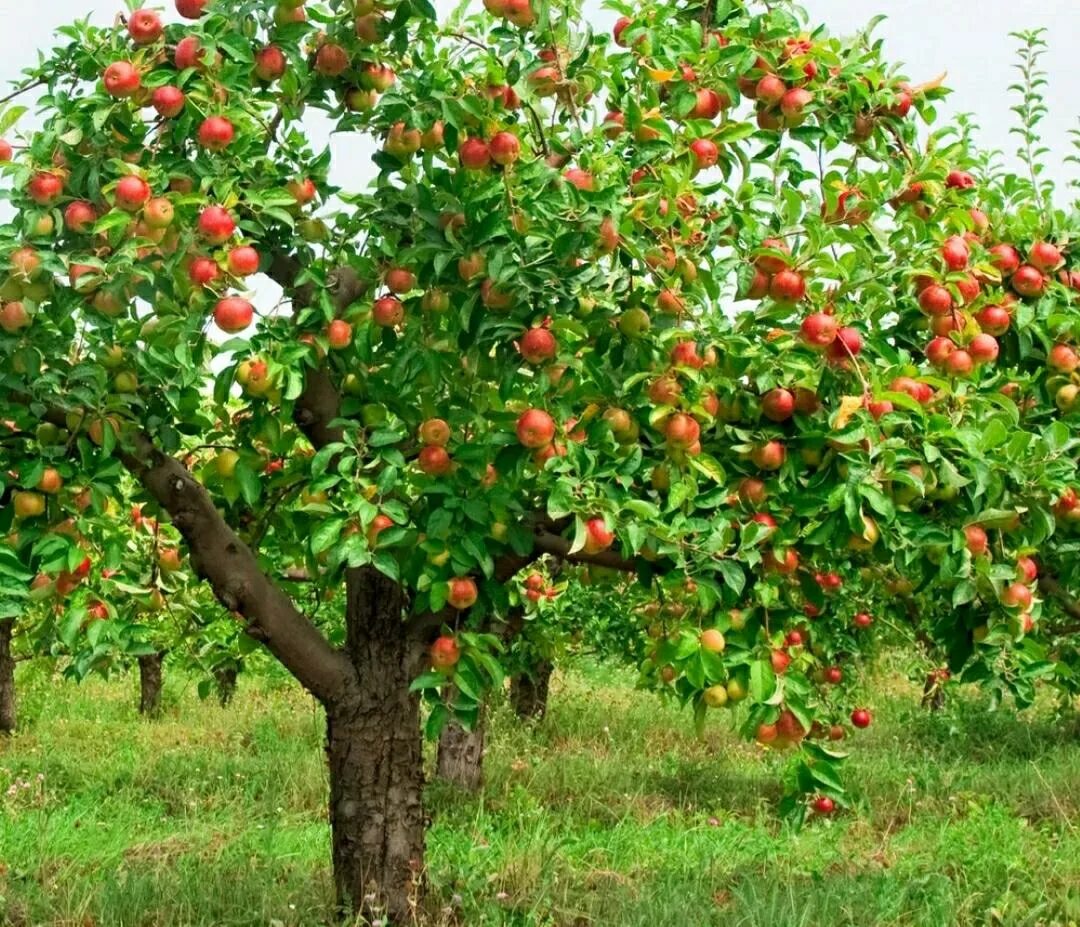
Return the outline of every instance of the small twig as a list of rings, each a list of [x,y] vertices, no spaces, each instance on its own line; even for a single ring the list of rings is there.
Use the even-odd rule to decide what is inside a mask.
[[[37,88],[47,84],[46,79],[40,79],[30,84],[24,86],[1,98],[0,99],[0,105],[3,105],[23,94]]]
[[[530,116],[536,133],[538,137],[544,156],[547,157],[550,153],[545,134],[539,117],[531,103],[527,102],[523,103],[524,107]]]

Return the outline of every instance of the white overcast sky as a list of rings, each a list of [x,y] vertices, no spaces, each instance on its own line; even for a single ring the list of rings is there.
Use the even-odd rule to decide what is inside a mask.
[[[1044,60],[1051,79],[1044,98],[1051,111],[1044,125],[1043,140],[1053,153],[1046,161],[1055,180],[1073,179],[1080,171],[1063,162],[1070,150],[1068,129],[1080,126],[1080,107],[1075,102],[1080,76],[1080,62],[1076,58],[1076,38],[1080,33],[1080,3],[1075,0],[803,0],[814,23],[825,23],[833,34],[851,33],[879,12],[889,17],[877,31],[885,40],[888,59],[902,63],[914,82],[930,79],[946,69],[953,94],[942,108],[943,117],[954,112],[972,112],[982,128],[981,141],[985,147],[999,148],[1011,157],[1016,147],[1015,137],[1010,137],[1012,95],[1006,89],[1013,80],[1016,41],[1008,36],[1011,29],[1050,26],[1050,47]],[[104,23],[122,9],[120,0],[46,0],[36,3],[25,0],[0,0],[0,86],[17,78],[22,68],[35,62],[37,48],[49,48],[54,27],[86,15]],[[363,178],[367,157],[355,157],[366,149],[355,140],[338,139],[334,145],[349,148],[345,161],[356,176],[334,178],[355,187]],[[599,0],[588,0],[591,21],[598,26],[607,26],[615,16],[597,11]],[[172,0],[147,0],[148,7],[166,7],[170,19],[176,21]],[[453,0],[436,0],[440,10],[452,9]]]

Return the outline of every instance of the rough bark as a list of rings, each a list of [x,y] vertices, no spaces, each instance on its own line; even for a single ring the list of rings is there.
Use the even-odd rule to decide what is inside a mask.
[[[437,753],[437,774],[439,778],[467,792],[474,793],[480,790],[483,784],[483,760],[486,748],[487,711],[483,708],[473,730],[469,731],[453,718],[444,726],[440,734]]]
[[[510,696],[511,705],[518,717],[525,720],[532,719],[541,720],[546,714],[550,680],[554,667],[549,660],[539,660],[527,671],[511,679]]]
[[[161,701],[163,653],[155,653],[138,657],[140,692],[139,712],[148,717],[155,717],[159,715],[161,710]]]
[[[0,619],[0,734],[9,734],[14,732],[16,724],[15,683],[14,675],[15,663],[11,653],[11,645],[14,623],[14,618]]]
[[[237,684],[238,670],[231,666],[219,667],[213,671],[219,702],[223,708],[230,704],[235,694]]]
[[[339,701],[327,703],[327,748],[330,776],[330,811],[334,876],[338,902],[343,913],[388,917],[394,926],[412,923],[422,886],[425,823],[422,805],[423,772],[419,698],[408,689],[424,660],[425,642],[414,624],[404,622],[405,596],[400,586],[371,568],[361,568],[347,572],[346,649],[360,683]]]
[[[927,709],[935,712],[941,710],[945,704],[945,691],[941,685],[936,673],[932,672],[927,675],[925,680],[922,698],[922,706]]]

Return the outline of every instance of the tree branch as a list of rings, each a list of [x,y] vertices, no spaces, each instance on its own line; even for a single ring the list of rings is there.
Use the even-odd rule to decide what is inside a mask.
[[[330,424],[338,418],[341,397],[333,382],[328,361],[324,358],[316,366],[307,368],[304,388],[294,404],[294,420],[316,449],[341,441],[343,437],[342,428]],[[273,258],[268,273],[290,296],[295,306],[310,305],[315,296],[315,288],[309,283],[296,286],[302,268],[299,261],[290,256],[277,254]],[[340,312],[357,299],[366,290],[366,285],[352,268],[343,265],[333,270],[329,282],[336,308]]]
[[[117,458],[160,505],[187,543],[193,568],[199,577],[207,581],[223,606],[248,620],[247,633],[264,643],[301,684],[323,703],[337,702],[358,681],[345,655],[334,649],[313,624],[299,612],[290,598],[263,573],[253,552],[228,525],[206,490],[181,462],[159,450],[145,432],[135,431],[129,446],[117,448]],[[61,407],[47,408],[43,418],[64,427],[68,416]],[[17,401],[26,401],[29,397],[16,396]]]

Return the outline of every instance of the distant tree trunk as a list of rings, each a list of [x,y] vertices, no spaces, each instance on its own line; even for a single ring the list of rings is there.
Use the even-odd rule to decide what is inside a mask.
[[[554,667],[551,661],[542,659],[535,662],[527,671],[516,676],[511,680],[510,700],[516,714],[522,719],[543,719],[546,714],[550,680]]]
[[[935,712],[940,710],[944,707],[945,701],[945,691],[941,684],[936,672],[931,672],[927,676],[924,683],[924,687],[922,699],[922,706],[927,709]]]
[[[439,737],[437,757],[437,777],[471,793],[479,791],[483,784],[483,761],[486,744],[487,710],[482,707],[476,725],[472,731],[467,731],[457,720],[451,719],[444,727]]]
[[[344,698],[327,704],[327,752],[330,776],[330,812],[334,877],[338,904],[344,914],[358,913],[372,920],[385,914],[394,927],[414,924],[414,910],[422,890],[425,826],[422,804],[423,766],[419,695],[408,688],[422,667],[425,654],[424,638],[404,621],[405,593],[397,583],[370,567],[347,571],[346,650],[360,684]]]
[[[228,706],[234,697],[237,683],[238,671],[235,667],[229,666],[217,667],[213,672],[220,704],[223,708]]]
[[[141,714],[150,717],[157,717],[161,712],[162,669],[164,653],[155,653],[150,655],[140,656],[138,660],[140,684],[140,697],[139,710]]]
[[[11,654],[11,643],[13,632],[14,618],[0,619],[0,733],[5,734],[13,733],[16,725],[15,682],[14,676],[15,662]]]

